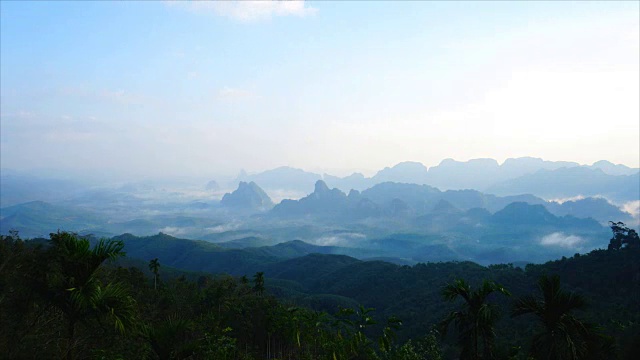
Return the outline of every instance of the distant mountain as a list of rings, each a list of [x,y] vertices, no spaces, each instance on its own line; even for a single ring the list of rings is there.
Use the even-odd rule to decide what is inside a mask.
[[[279,216],[300,216],[313,214],[314,215],[326,215],[335,216],[344,212],[349,202],[347,195],[338,189],[329,189],[324,181],[318,180],[315,184],[314,192],[299,200],[284,200],[273,208],[272,213]]]
[[[443,190],[454,189],[474,189],[481,190],[493,183],[495,179],[500,177],[500,166],[495,159],[475,159],[464,162],[459,162],[452,159],[445,159],[437,166],[430,168],[425,183]]]
[[[254,236],[249,236],[251,237],[247,237],[221,242],[215,242],[218,246],[229,249],[240,249],[256,247],[268,246],[277,244],[278,240],[273,239]]]
[[[418,162],[402,162],[390,168],[388,167],[382,170],[381,170],[372,177],[371,182],[374,184],[385,182],[393,182],[408,183],[423,184],[427,182],[428,169],[422,164]]]
[[[210,191],[216,191],[220,190],[220,185],[214,180],[210,180],[205,186],[205,190]]]
[[[369,250],[328,246],[317,246],[297,240],[281,243],[273,246],[251,247],[240,249],[228,249],[216,244],[204,241],[182,239],[161,233],[152,236],[140,237],[129,234],[123,234],[113,238],[125,242],[125,250],[128,257],[145,260],[158,258],[161,264],[191,271],[203,271],[217,273],[228,273],[237,275],[252,274],[258,271],[265,271],[278,272],[278,266],[273,264],[312,254],[351,254],[363,257],[380,256],[380,252]],[[346,255],[337,259],[347,259]],[[351,261],[358,260],[347,258]]]
[[[366,178],[363,174],[359,173],[352,173],[354,174],[344,177],[339,177],[326,174],[323,175],[323,179],[328,186],[334,188],[338,188],[344,191],[355,190],[361,191],[373,185],[373,180],[370,178]]]
[[[630,214],[624,212],[619,208],[603,198],[586,198],[573,201],[567,201],[562,203],[554,202],[550,202],[545,205],[549,210],[552,213],[559,216],[570,215],[581,218],[592,218],[603,224],[607,224],[608,221],[621,221],[627,223],[633,220]]]
[[[306,216],[327,217],[339,220],[354,220],[358,219],[388,217],[409,220],[417,216],[422,218],[418,222],[423,225],[429,224],[430,229],[441,228],[447,224],[454,224],[460,219],[456,216],[470,209],[485,209],[492,213],[501,211],[514,203],[536,205],[550,216],[556,215],[561,216],[569,215],[579,218],[592,217],[605,225],[608,220],[625,221],[630,219],[629,215],[603,199],[587,199],[562,205],[555,202],[548,202],[538,197],[531,195],[500,196],[485,194],[475,190],[450,190],[443,192],[432,186],[389,182],[378,184],[361,192],[353,190],[347,196],[338,189],[329,189],[323,181],[317,181],[315,192],[299,200],[284,200],[273,209],[272,214],[279,216],[295,217]],[[584,171],[594,171],[584,168],[575,168]]]
[[[124,234],[113,238],[123,241],[125,245],[124,249],[128,257],[146,260],[158,258],[161,264],[165,264],[169,266],[190,271],[202,271],[216,273],[227,273],[235,275],[252,274],[263,269],[268,264],[277,262],[279,258],[255,252],[250,252],[240,249],[224,249],[210,242],[189,240],[176,238],[165,234],[161,233],[153,236],[139,237],[129,234]]]
[[[382,204],[389,203],[397,198],[408,204],[418,213],[426,213],[431,211],[438,201],[444,200],[456,207],[463,210],[467,210],[473,208],[485,208],[492,212],[498,211],[513,202],[525,202],[533,204],[543,204],[547,203],[543,199],[530,195],[524,195],[501,197],[489,194],[484,194],[475,190],[450,190],[442,192],[436,188],[426,185],[393,183],[389,182],[376,185],[362,192],[361,196],[368,198],[377,203]]]
[[[266,189],[273,190],[288,190],[301,191],[306,193],[313,189],[313,184],[323,177],[319,174],[312,173],[299,169],[285,166],[274,169],[265,171],[257,174],[249,175],[244,172],[241,173],[236,180],[238,182],[256,182]]]
[[[376,185],[366,190],[361,193],[362,197],[367,198],[378,204],[390,204],[397,199],[407,204],[418,213],[423,213],[429,211],[435,202],[441,198],[441,192],[437,189],[427,185],[422,185],[403,183],[385,182]]]
[[[569,215],[563,216],[556,216],[547,210],[547,208],[541,205],[533,205],[525,203],[517,202],[509,205],[503,209],[497,212],[491,217],[490,222],[495,225],[509,227],[517,230],[519,226],[536,227],[540,230],[546,227],[559,231],[577,230],[578,231],[591,231],[598,232],[604,228],[598,222],[590,218],[578,218]]]
[[[543,169],[548,170],[553,170],[565,167],[567,168],[580,166],[581,165],[575,162],[559,161],[548,161],[540,158],[528,157],[522,157],[520,158],[512,158],[506,159],[500,167],[501,169],[501,179],[499,180],[514,178],[533,173]]]
[[[476,190],[448,190],[442,193],[442,199],[444,199],[461,209],[484,208],[492,212],[495,212],[514,202],[525,202],[531,204],[546,204],[546,202],[542,199],[532,195],[520,195],[500,197],[494,195],[482,193]]]
[[[72,207],[60,206],[41,201],[33,201],[0,209],[0,234],[6,234],[10,230],[18,230],[22,237],[36,237],[45,236],[52,232],[59,230],[65,230],[79,232],[91,232],[91,229],[96,229],[103,221],[100,217],[90,211],[77,209]]]
[[[431,213],[443,214],[457,214],[462,212],[461,210],[457,208],[452,204],[448,201],[441,199],[436,203],[431,211]]]
[[[315,245],[299,240],[294,240],[292,241],[284,242],[271,246],[267,246],[250,248],[246,248],[246,251],[263,254],[269,256],[273,256],[286,259],[299,257],[311,254],[327,254],[346,255],[361,258],[366,257],[379,256],[383,254],[379,251],[369,249],[351,248],[332,246],[321,246]]]
[[[640,173],[629,175],[608,175],[601,170],[585,167],[574,167],[570,168],[562,168],[555,170],[543,170],[500,183],[489,188],[487,192],[499,195],[531,194],[548,199],[560,199],[581,196],[603,196],[613,201],[620,202],[634,201],[640,199]]]
[[[605,173],[611,175],[632,175],[638,173],[639,169],[637,168],[630,168],[624,165],[618,164],[614,164],[608,161],[604,160],[600,160],[591,165],[590,167],[596,169],[600,169]]]
[[[496,224],[515,225],[525,224],[538,225],[552,224],[557,223],[558,218],[552,214],[542,205],[531,205],[521,202],[517,202],[509,205],[503,209],[497,212],[492,216],[491,221]]]
[[[234,209],[250,211],[262,211],[267,210],[273,207],[273,203],[267,194],[254,182],[247,183],[245,182],[240,182],[237,189],[234,192],[225,194],[220,202],[223,207]]]
[[[510,158],[500,165],[495,159],[473,159],[463,162],[450,159],[443,160],[438,165],[427,169],[423,164],[416,162],[403,162],[391,167],[381,170],[371,178],[367,178],[360,174],[356,174],[343,178],[328,175],[324,175],[324,179],[330,186],[338,188],[346,192],[352,189],[362,190],[384,182],[398,182],[432,186],[442,190],[454,190],[473,189],[482,191],[503,182],[544,170],[554,171],[563,168],[584,168],[594,170],[598,169],[608,175],[616,176],[637,174],[640,169],[619,165],[603,160],[597,162],[592,165],[584,166],[574,162],[560,161],[547,161],[539,158],[527,157]]]
[[[5,207],[33,201],[40,201],[51,202],[63,200],[70,198],[86,190],[87,186],[79,182],[69,180],[45,178],[33,176],[25,175],[12,171],[5,172],[4,169],[0,173],[0,207]]]

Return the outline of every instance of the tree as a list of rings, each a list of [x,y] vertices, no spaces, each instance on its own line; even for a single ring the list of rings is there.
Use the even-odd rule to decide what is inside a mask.
[[[161,360],[182,359],[189,357],[193,354],[195,346],[194,342],[190,341],[189,336],[191,324],[188,320],[182,318],[177,315],[172,315],[155,326],[148,326],[143,328],[143,334],[148,342],[157,358]]]
[[[489,359],[493,357],[493,350],[495,335],[493,327],[499,316],[497,308],[493,305],[486,302],[490,294],[497,292],[506,296],[510,296],[509,292],[500,285],[492,281],[485,280],[477,291],[472,291],[471,286],[461,279],[457,279],[453,284],[447,284],[441,292],[446,300],[452,301],[460,297],[465,301],[464,309],[451,312],[440,324],[440,330],[444,337],[450,324],[454,322],[458,333],[460,344],[462,348],[460,359]]]
[[[157,290],[157,281],[159,274],[158,269],[159,271],[160,265],[158,258],[157,258],[150,260],[148,267],[149,267],[150,271],[152,271],[154,275],[154,290]]]
[[[584,298],[577,294],[560,289],[559,276],[550,277],[545,275],[539,279],[538,286],[542,294],[542,298],[537,298],[533,296],[524,296],[516,301],[512,311],[512,317],[528,314],[532,314],[536,316],[544,328],[532,338],[530,353],[537,359],[561,360],[568,359],[580,359],[587,355],[588,346],[598,337],[594,327],[583,322],[570,313],[576,310],[583,309],[586,305]]]
[[[618,250],[624,247],[627,248],[640,248],[640,238],[637,232],[633,229],[629,229],[625,224],[621,222],[617,222],[609,221],[609,225],[613,233],[613,237],[610,239],[610,243],[608,246],[608,250]]]
[[[254,289],[259,295],[263,294],[265,289],[264,280],[264,272],[257,272],[254,276]]]
[[[80,323],[87,323],[95,319],[99,321],[103,318],[108,319],[119,332],[123,333],[132,323],[134,314],[133,301],[123,285],[115,282],[104,284],[97,277],[100,267],[106,260],[113,259],[124,255],[123,249],[124,245],[122,241],[101,239],[91,250],[88,238],[80,238],[75,234],[66,232],[50,233],[50,242],[51,246],[46,290],[53,306],[60,310],[67,324],[67,346],[62,358],[73,359],[75,346],[76,326]]]

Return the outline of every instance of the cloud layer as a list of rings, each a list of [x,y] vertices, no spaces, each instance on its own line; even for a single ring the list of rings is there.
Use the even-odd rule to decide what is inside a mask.
[[[540,240],[540,244],[546,246],[556,246],[566,248],[577,248],[584,243],[584,239],[579,236],[573,235],[567,235],[561,232],[555,232],[545,236]]]

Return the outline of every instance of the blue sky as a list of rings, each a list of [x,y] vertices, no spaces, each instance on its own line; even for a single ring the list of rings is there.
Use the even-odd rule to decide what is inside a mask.
[[[510,157],[529,156],[589,163],[603,159],[636,167],[640,166],[639,63],[639,2],[239,2],[2,2],[0,6],[0,105],[2,168],[54,168],[78,172],[105,172],[127,176],[234,174],[242,168],[255,172],[284,165],[343,175],[355,170],[368,172],[409,159],[433,166],[446,157],[461,160],[490,156],[500,161]]]

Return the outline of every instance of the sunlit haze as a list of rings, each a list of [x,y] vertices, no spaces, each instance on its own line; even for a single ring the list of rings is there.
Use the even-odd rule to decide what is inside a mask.
[[[367,174],[403,161],[417,161],[432,167],[444,159],[494,158],[500,162],[512,157],[530,156],[588,164],[603,159],[633,167],[640,167],[640,2],[239,2],[0,2],[1,167],[15,169],[57,169],[74,173],[112,173],[122,177],[233,174],[243,169],[254,173],[283,165],[339,175],[361,170]]]

